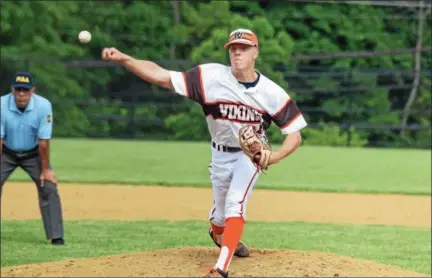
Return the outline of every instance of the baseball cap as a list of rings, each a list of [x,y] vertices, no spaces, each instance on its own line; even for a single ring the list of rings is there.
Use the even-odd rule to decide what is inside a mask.
[[[233,31],[232,31],[229,36],[229,41],[224,46],[225,48],[229,48],[232,44],[236,43],[248,45],[255,46],[258,48],[258,39],[255,33],[252,31],[248,29],[237,29]]]
[[[27,72],[19,72],[15,74],[14,79],[12,85],[13,88],[21,88],[32,89],[34,86],[33,82],[33,78],[31,74]]]

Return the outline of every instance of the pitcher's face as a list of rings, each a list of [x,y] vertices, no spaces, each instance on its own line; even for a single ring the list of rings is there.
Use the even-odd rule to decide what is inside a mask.
[[[258,55],[258,50],[256,47],[248,45],[242,44],[232,44],[229,49],[230,60],[232,68],[238,70],[246,69],[252,67],[253,69],[255,61]]]

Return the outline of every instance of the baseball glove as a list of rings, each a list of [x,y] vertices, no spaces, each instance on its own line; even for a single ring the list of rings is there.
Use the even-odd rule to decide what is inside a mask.
[[[257,168],[264,172],[268,169],[268,165],[271,153],[271,147],[268,143],[261,139],[257,132],[255,130],[253,126],[249,125],[242,127],[239,131],[239,144],[243,151],[251,160]]]

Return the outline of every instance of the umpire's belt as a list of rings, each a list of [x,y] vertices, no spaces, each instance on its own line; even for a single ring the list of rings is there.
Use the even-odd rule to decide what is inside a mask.
[[[231,152],[230,153],[242,151],[242,149],[237,147],[232,147],[220,145],[216,144],[213,140],[212,142],[212,146],[219,151],[227,152]]]
[[[32,149],[24,151],[17,151],[10,149],[3,144],[2,148],[2,152],[6,154],[10,155],[17,159],[27,159],[36,157],[40,154],[39,153],[38,145]]]

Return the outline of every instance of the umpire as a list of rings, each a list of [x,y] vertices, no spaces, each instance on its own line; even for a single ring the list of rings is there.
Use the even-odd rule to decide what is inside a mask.
[[[43,221],[46,237],[54,245],[64,245],[63,232],[63,224],[61,203],[57,188],[57,184],[54,171],[52,170],[50,162],[50,141],[52,134],[53,119],[51,101],[34,93],[35,89],[32,75],[27,72],[18,72],[15,76],[12,85],[12,92],[1,97],[1,129],[0,144],[1,166],[0,195],[1,196],[3,185],[7,179],[17,167],[21,167],[31,178],[36,184],[39,200],[39,205],[41,214]]]

